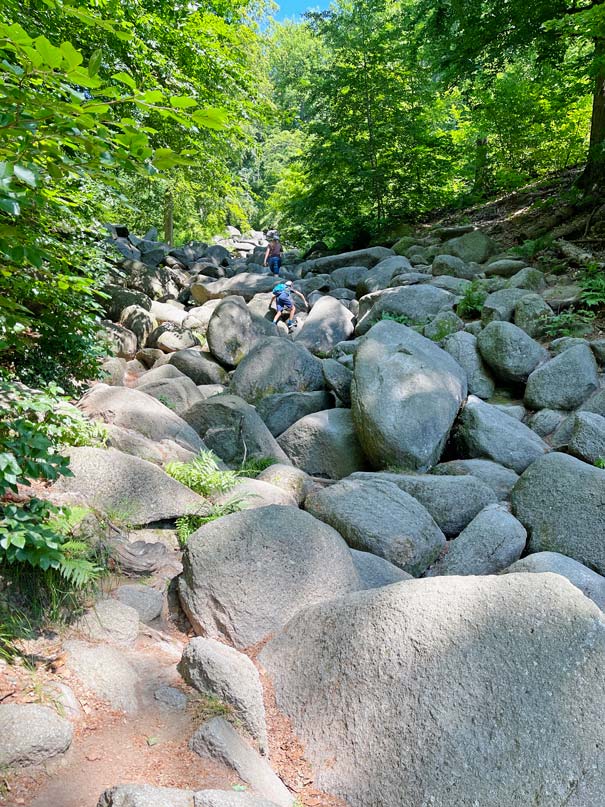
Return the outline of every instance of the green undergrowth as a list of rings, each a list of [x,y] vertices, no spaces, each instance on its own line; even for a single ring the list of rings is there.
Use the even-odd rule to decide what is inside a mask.
[[[477,281],[472,281],[470,285],[465,290],[459,303],[457,304],[456,311],[459,317],[466,320],[470,320],[475,319],[481,315],[481,312],[487,296],[486,292]]]
[[[104,445],[107,434],[103,426],[87,420],[75,407],[71,406],[59,387],[50,385],[43,390],[32,390],[22,385],[3,381],[0,385],[0,405],[4,413],[0,425],[0,576],[6,601],[22,608],[35,623],[54,622],[73,613],[86,591],[95,584],[101,572],[92,547],[78,536],[78,527],[85,512],[83,508],[58,507],[36,494],[30,486],[33,482],[41,487],[71,473],[68,459],[62,452],[70,446]]]
[[[265,469],[277,461],[272,458],[252,458],[244,461],[238,470],[220,468],[220,460],[212,451],[204,450],[190,462],[171,462],[166,465],[165,470],[170,476],[202,496],[209,497],[228,493],[242,477],[255,478]],[[185,515],[176,520],[177,535],[180,545],[185,546],[190,535],[205,524],[242,509],[248,497],[233,497],[225,502],[213,504],[203,512]]]

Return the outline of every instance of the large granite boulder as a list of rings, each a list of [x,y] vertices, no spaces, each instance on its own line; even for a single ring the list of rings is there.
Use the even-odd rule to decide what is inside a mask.
[[[177,352],[170,355],[168,366],[174,366],[183,374],[192,380],[196,385],[221,384],[225,384],[227,380],[227,373],[223,367],[214,359],[210,353],[194,349],[186,349]]]
[[[184,413],[184,419],[199,435],[203,435],[206,446],[229,464],[240,465],[247,458],[264,458],[271,457],[280,462],[288,463],[288,458],[271,433],[257,412],[255,408],[236,395],[219,393],[197,403]]]
[[[275,633],[299,610],[313,604],[359,588],[359,579],[346,543],[336,530],[298,509],[286,506],[269,506],[231,514],[203,526],[189,538],[183,558],[184,572],[178,583],[181,602],[196,632],[210,638],[225,639],[240,648],[251,646]]]
[[[190,489],[170,477],[156,465],[112,448],[72,447],[69,451],[70,466],[73,476],[60,478],[52,488],[58,492],[83,499],[88,505],[99,510],[117,524],[142,525],[164,519],[174,518],[190,513],[208,509],[204,499]]]
[[[404,582],[351,595],[300,611],[265,648],[259,658],[272,680],[279,708],[289,717],[315,773],[316,786],[343,798],[350,807],[432,805],[436,807],[526,807],[530,804],[599,807],[605,787],[605,770],[602,760],[605,726],[597,717],[605,707],[605,624],[597,607],[560,576],[544,575],[506,575],[479,577],[444,577]]]
[[[474,396],[470,396],[459,417],[454,436],[456,445],[462,456],[469,459],[483,459],[490,460],[513,470],[517,473],[521,473],[533,462],[549,451],[549,447],[536,433],[519,421],[494,406],[484,402]]]
[[[83,397],[77,406],[91,418],[114,424],[119,427],[136,431],[153,441],[172,440],[188,450],[196,452],[204,447],[201,438],[185,421],[156,399],[138,390],[110,386],[103,384],[96,384]]]
[[[492,488],[472,475],[412,475],[384,473],[357,473],[352,475],[351,479],[368,480],[374,479],[388,481],[412,496],[423,505],[447,537],[457,536],[474,518],[477,514],[490,504],[496,503],[497,498]]]
[[[431,474],[444,475],[472,475],[484,483],[493,490],[499,501],[507,500],[510,496],[511,491],[519,477],[514,471],[490,460],[474,459],[459,459],[438,464],[431,469]]]
[[[336,255],[330,255],[306,262],[303,267],[314,274],[328,274],[342,267],[349,266],[363,266],[370,268],[381,262],[383,260],[395,254],[392,250],[381,246],[362,249]]]
[[[394,288],[378,293],[371,307],[367,313],[362,315],[363,309],[360,302],[359,320],[355,330],[356,335],[366,334],[370,328],[386,316],[401,318],[408,325],[424,325],[444,309],[452,309],[456,299],[454,295],[447,291],[428,284],[419,284]]]
[[[442,246],[442,252],[453,255],[468,263],[484,263],[490,256],[495,254],[498,248],[496,242],[478,229],[465,234],[451,239],[444,242]]]
[[[601,574],[605,574],[605,543],[602,538],[605,530],[605,510],[603,506],[605,486],[605,471],[562,453],[552,453],[534,462],[521,477],[513,489],[511,499],[513,513],[527,529],[529,535],[528,548],[530,552],[553,551],[569,556]]]
[[[280,435],[296,422],[307,415],[331,408],[334,403],[332,396],[326,391],[315,391],[313,392],[291,392],[268,395],[260,400],[256,406],[257,411],[271,433],[276,437]],[[341,368],[346,372],[346,368]]]
[[[366,467],[366,461],[357,436],[350,409],[337,408],[312,413],[297,421],[279,436],[278,443],[293,464],[310,475],[326,477],[332,479],[340,479]]]
[[[557,552],[544,551],[532,554],[511,564],[503,573],[529,573],[540,574],[549,572],[560,575],[568,580],[579,589],[603,611],[605,607],[605,577],[591,570],[581,563]]]
[[[310,353],[306,348],[287,339],[273,337],[260,340],[238,365],[231,379],[231,388],[234,393],[250,403],[256,403],[267,395],[279,393],[312,391],[324,389],[324,381],[321,361]]]
[[[312,493],[306,498],[305,507],[310,513],[338,530],[352,548],[373,553],[415,576],[421,575],[438,556],[445,545],[444,535],[428,512],[418,501],[389,481],[375,478],[349,478]]]
[[[496,375],[505,381],[516,383],[524,383],[532,371],[541,363],[548,359],[548,353],[539,343],[534,340],[523,330],[512,323],[501,321],[491,321],[479,334],[477,338],[477,345],[483,359]]]
[[[457,362],[447,353],[412,329],[394,322],[383,321],[377,324],[362,342],[356,354],[354,374],[351,390],[353,419],[361,446],[372,465],[376,467],[399,466],[407,470],[424,471],[438,462],[459,408],[466,395],[466,374]]]
[[[477,347],[477,337],[465,331],[460,331],[447,336],[442,345],[443,349],[451,355],[465,371],[467,379],[468,393],[487,400],[493,395],[495,388],[494,380]]]
[[[176,414],[182,416],[191,406],[200,401],[204,400],[203,396],[196,385],[189,377],[182,375],[178,378],[159,380],[146,380],[148,374],[144,374],[137,384],[137,390],[145,393],[155,398]]]
[[[304,346],[313,354],[323,356],[329,355],[337,343],[348,339],[353,335],[354,327],[354,316],[340,301],[326,295],[316,302],[303,324],[296,332],[294,336],[295,343]]]
[[[209,321],[206,335],[210,352],[220,362],[228,367],[235,367],[250,351],[255,344],[267,336],[275,336],[275,328],[271,322],[253,313],[242,297],[230,297],[220,302],[215,309]]]
[[[598,387],[598,373],[596,361],[589,345],[576,345],[566,350],[532,372],[528,379],[525,394],[525,404],[532,409],[558,409],[569,410],[579,407]]]
[[[520,557],[525,547],[527,534],[522,524],[513,517],[503,505],[490,505],[480,512],[460,534],[457,538],[449,543],[447,552],[431,569],[431,575],[486,575],[495,574],[505,569]]]
[[[591,412],[577,412],[573,417],[573,423],[568,445],[569,452],[580,459],[592,464],[605,458],[605,417]]]

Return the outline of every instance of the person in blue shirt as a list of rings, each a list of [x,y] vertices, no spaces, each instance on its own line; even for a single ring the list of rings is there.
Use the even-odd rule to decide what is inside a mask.
[[[276,313],[273,321],[276,327],[278,323],[282,318],[284,313],[288,316],[287,325],[290,332],[295,324],[296,309],[292,297],[293,294],[299,296],[308,307],[308,302],[302,293],[293,289],[293,281],[287,281],[277,285],[272,292],[275,299],[276,309]]]

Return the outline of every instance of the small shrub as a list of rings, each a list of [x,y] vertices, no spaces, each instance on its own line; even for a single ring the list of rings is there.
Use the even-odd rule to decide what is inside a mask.
[[[210,693],[204,692],[189,698],[188,707],[194,726],[200,726],[207,721],[215,717],[222,717],[237,726],[239,722],[236,717],[232,706]]]
[[[601,457],[599,457],[594,461],[594,466],[600,469],[605,469],[605,458]]]
[[[556,315],[543,315],[539,318],[543,321],[543,333],[550,338],[557,338],[567,336],[580,336],[586,334],[589,330],[595,316],[593,312],[582,310],[576,311],[572,309]]]
[[[526,240],[520,245],[513,248],[511,252],[524,258],[533,258],[539,253],[544,251],[550,248],[554,242],[554,238],[552,234],[546,234],[535,239],[530,239]]]
[[[243,462],[237,474],[244,477],[254,478],[258,477],[264,470],[278,462],[277,458],[269,457],[265,457],[261,458],[252,458]]]
[[[458,316],[464,319],[473,319],[480,316],[487,294],[480,286],[477,281],[473,281],[466,289],[460,301],[457,305],[456,310]]]
[[[590,308],[601,308],[605,307],[605,272],[599,268],[598,264],[591,264],[586,269],[584,274],[580,280],[580,284],[582,291],[580,299],[582,303]]]

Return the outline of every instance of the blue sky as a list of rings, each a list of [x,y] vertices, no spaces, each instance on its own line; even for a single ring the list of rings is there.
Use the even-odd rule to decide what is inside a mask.
[[[330,0],[276,0],[280,7],[279,11],[275,12],[274,18],[281,21],[288,18],[300,17],[306,10],[313,9],[317,9],[322,10],[328,8]]]

